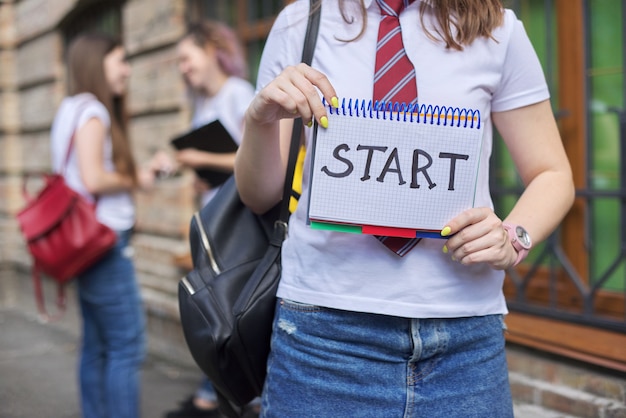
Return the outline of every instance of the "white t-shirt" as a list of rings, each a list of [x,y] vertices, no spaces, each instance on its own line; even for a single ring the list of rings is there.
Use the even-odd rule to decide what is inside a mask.
[[[194,113],[192,119],[192,128],[195,129],[214,121],[219,120],[237,144],[241,143],[243,132],[243,122],[245,113],[254,95],[254,87],[246,80],[236,77],[229,77],[225,83],[216,95],[211,97],[203,96],[198,96],[194,101]],[[202,196],[201,203],[204,206],[215,194],[219,188],[217,187],[211,189]]]
[[[307,213],[312,129],[305,129],[309,147],[304,169],[302,198],[289,223],[289,235],[283,246],[282,257],[283,272],[277,296],[305,303],[349,310],[418,318],[478,316],[508,312],[502,290],[504,274],[485,265],[463,266],[442,252],[443,239],[424,239],[404,257],[397,256],[372,236],[316,230],[307,227]],[[488,179],[493,130],[491,112],[514,109],[549,99],[549,94],[541,66],[522,25],[511,10],[506,11],[503,25],[493,32],[493,39],[480,38],[462,51],[447,49],[443,43],[432,40],[422,29],[419,13],[421,1],[417,0],[400,17],[405,48],[416,69],[419,103],[478,109],[485,126],[475,206],[492,207]],[[321,22],[312,66],[327,75],[340,98],[372,99],[376,43],[380,13],[376,1],[366,0],[368,26],[361,37],[351,42],[360,32],[362,21],[356,0],[346,1],[348,17],[353,16],[354,24],[346,24],[335,0],[323,0]],[[289,65],[300,62],[309,7],[309,1],[299,0],[286,7],[278,17],[268,38],[260,65],[257,89],[261,89]],[[436,27],[434,15],[429,8],[424,17],[424,24],[431,28]]]
[[[52,167],[55,172],[62,172],[69,144],[75,130],[80,129],[90,118],[96,118],[101,121],[109,133],[111,124],[109,115],[105,106],[89,93],[83,93],[65,98],[60,105],[52,125],[51,134],[51,147]],[[96,214],[99,221],[115,230],[122,231],[131,229],[135,222],[135,208],[131,192],[120,192],[111,194],[98,195]],[[93,201],[93,196],[87,192],[80,175],[74,144],[64,175],[67,185],[88,199]],[[108,133],[104,143],[104,168],[108,171],[115,171],[112,157],[112,147],[111,138]]]

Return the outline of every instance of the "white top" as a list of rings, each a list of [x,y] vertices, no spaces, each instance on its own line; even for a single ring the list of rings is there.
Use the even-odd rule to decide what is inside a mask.
[[[289,223],[289,237],[284,243],[282,255],[283,273],[277,296],[306,303],[348,310],[421,318],[476,316],[508,312],[502,290],[504,272],[493,270],[485,264],[470,266],[461,265],[442,252],[443,239],[424,239],[406,256],[400,257],[390,251],[372,236],[313,230],[307,226],[307,207],[309,183],[310,149],[305,162],[302,198]],[[407,55],[416,67],[419,103],[479,109],[484,123],[484,135],[475,206],[493,207],[488,186],[489,160],[492,148],[492,111],[506,111],[546,100],[549,94],[541,66],[522,25],[511,10],[506,11],[503,25],[494,32],[494,39],[480,38],[462,51],[447,50],[442,42],[432,41],[422,29],[419,14],[420,0],[405,9],[400,18]],[[380,14],[376,1],[366,0],[369,25],[361,38],[351,42],[343,42],[357,36],[362,26],[356,0],[346,0],[348,15],[353,15],[354,23],[350,25],[344,22],[335,0],[323,0],[321,24],[312,66],[326,74],[338,93],[339,98],[372,99],[376,41]],[[287,66],[300,62],[309,6],[308,0],[299,0],[286,7],[277,19],[267,41],[259,70],[258,89],[270,82]],[[428,10],[423,22],[430,27],[435,28],[435,17]],[[309,148],[312,129],[305,129]]]
[[[216,95],[211,97],[205,96],[198,96],[194,101],[194,113],[192,119],[192,129],[196,129],[218,119],[238,145],[241,143],[243,132],[243,122],[245,113],[254,95],[254,87],[247,81],[237,77],[229,77],[225,83]],[[219,187],[211,189],[201,197],[203,207],[216,193]]]
[[[114,171],[115,169],[112,158],[112,146],[110,134],[110,117],[104,105],[100,102],[91,93],[84,93],[63,99],[53,122],[51,132],[51,147],[52,167],[55,172],[61,172],[67,153],[69,142],[75,130],[80,129],[90,118],[97,118],[103,123],[107,131],[107,136],[104,143],[104,168],[108,171]],[[135,208],[131,192],[120,192],[111,194],[105,194],[98,196],[96,213],[99,221],[115,230],[121,231],[131,229],[135,222]],[[74,144],[73,149],[67,166],[64,175],[67,185],[88,199],[93,201],[93,196],[88,193],[82,181],[79,170]],[[78,111],[80,115],[77,120]]]

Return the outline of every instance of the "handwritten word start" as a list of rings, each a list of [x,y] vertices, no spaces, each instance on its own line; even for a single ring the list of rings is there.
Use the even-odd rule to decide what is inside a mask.
[[[399,185],[406,184],[398,155],[398,149],[394,147],[387,156],[388,146],[379,146],[358,145],[353,152],[347,144],[339,144],[333,151],[333,157],[345,165],[345,170],[341,172],[333,172],[325,165],[320,170],[329,176],[335,178],[344,178],[350,176],[355,168],[349,156],[356,152],[367,151],[367,157],[360,180],[364,182],[371,179],[370,173],[374,167],[381,167],[380,163],[381,159],[377,153],[383,153],[382,158],[386,160],[375,180],[382,183],[389,172],[397,175]],[[418,181],[418,174],[422,175],[427,181],[429,190],[437,186],[427,171],[436,162],[430,154],[421,149],[414,149],[412,153],[411,176],[410,188],[417,189],[421,187]],[[455,174],[458,161],[469,160],[469,155],[446,152],[440,152],[436,160],[449,163],[448,191],[453,191],[455,184]]]

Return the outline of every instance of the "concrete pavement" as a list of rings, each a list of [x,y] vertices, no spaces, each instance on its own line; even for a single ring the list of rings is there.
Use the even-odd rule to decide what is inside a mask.
[[[73,289],[69,289],[68,313],[59,322],[42,323],[38,320],[27,276],[20,274],[6,276],[6,272],[0,272],[0,418],[80,418],[76,376],[79,323]],[[176,408],[178,403],[193,393],[202,376],[190,358],[177,355],[163,355],[157,350],[150,350],[143,367],[142,380],[142,418],[162,418],[166,411]],[[515,406],[515,418],[573,418],[534,406],[521,404]],[[148,341],[157,339],[156,330],[148,329]],[[20,285],[7,286],[8,281],[20,280]],[[185,344],[180,341],[168,344]]]
[[[77,352],[79,332],[79,320],[73,287],[68,288],[68,310],[61,320],[45,324],[38,320],[28,274],[7,272],[0,271],[0,418],[80,418],[77,383]],[[189,357],[184,358],[164,357],[155,350],[150,350],[142,369],[142,418],[161,418],[166,411],[177,408],[179,402],[189,396],[200,382],[201,374]],[[52,305],[54,294],[47,283],[47,302]],[[158,338],[148,332],[148,342]],[[175,344],[185,344],[181,341]]]
[[[77,391],[76,369],[77,353],[77,334],[58,324],[41,324],[34,315],[17,308],[0,309],[0,418],[80,418]],[[193,392],[200,379],[198,370],[188,365],[177,364],[170,359],[162,359],[149,355],[143,367],[142,380],[142,417],[161,418],[165,411],[175,408],[178,401],[183,399]]]

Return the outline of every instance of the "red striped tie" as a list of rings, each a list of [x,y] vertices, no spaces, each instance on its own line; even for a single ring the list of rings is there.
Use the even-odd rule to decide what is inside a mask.
[[[406,6],[414,0],[377,0],[381,10],[381,18],[378,35],[374,84],[374,100],[389,102],[399,102],[412,103],[417,100],[417,88],[415,78],[415,68],[408,58],[404,49],[400,24],[399,15]]]
[[[381,18],[378,35],[374,81],[374,88],[373,97],[375,101],[413,103],[417,101],[417,89],[415,75],[415,68],[408,58],[404,49],[399,18],[400,13],[415,0],[376,0],[381,10]],[[376,236],[382,243],[397,254],[403,256],[416,246],[420,239],[395,237]]]

